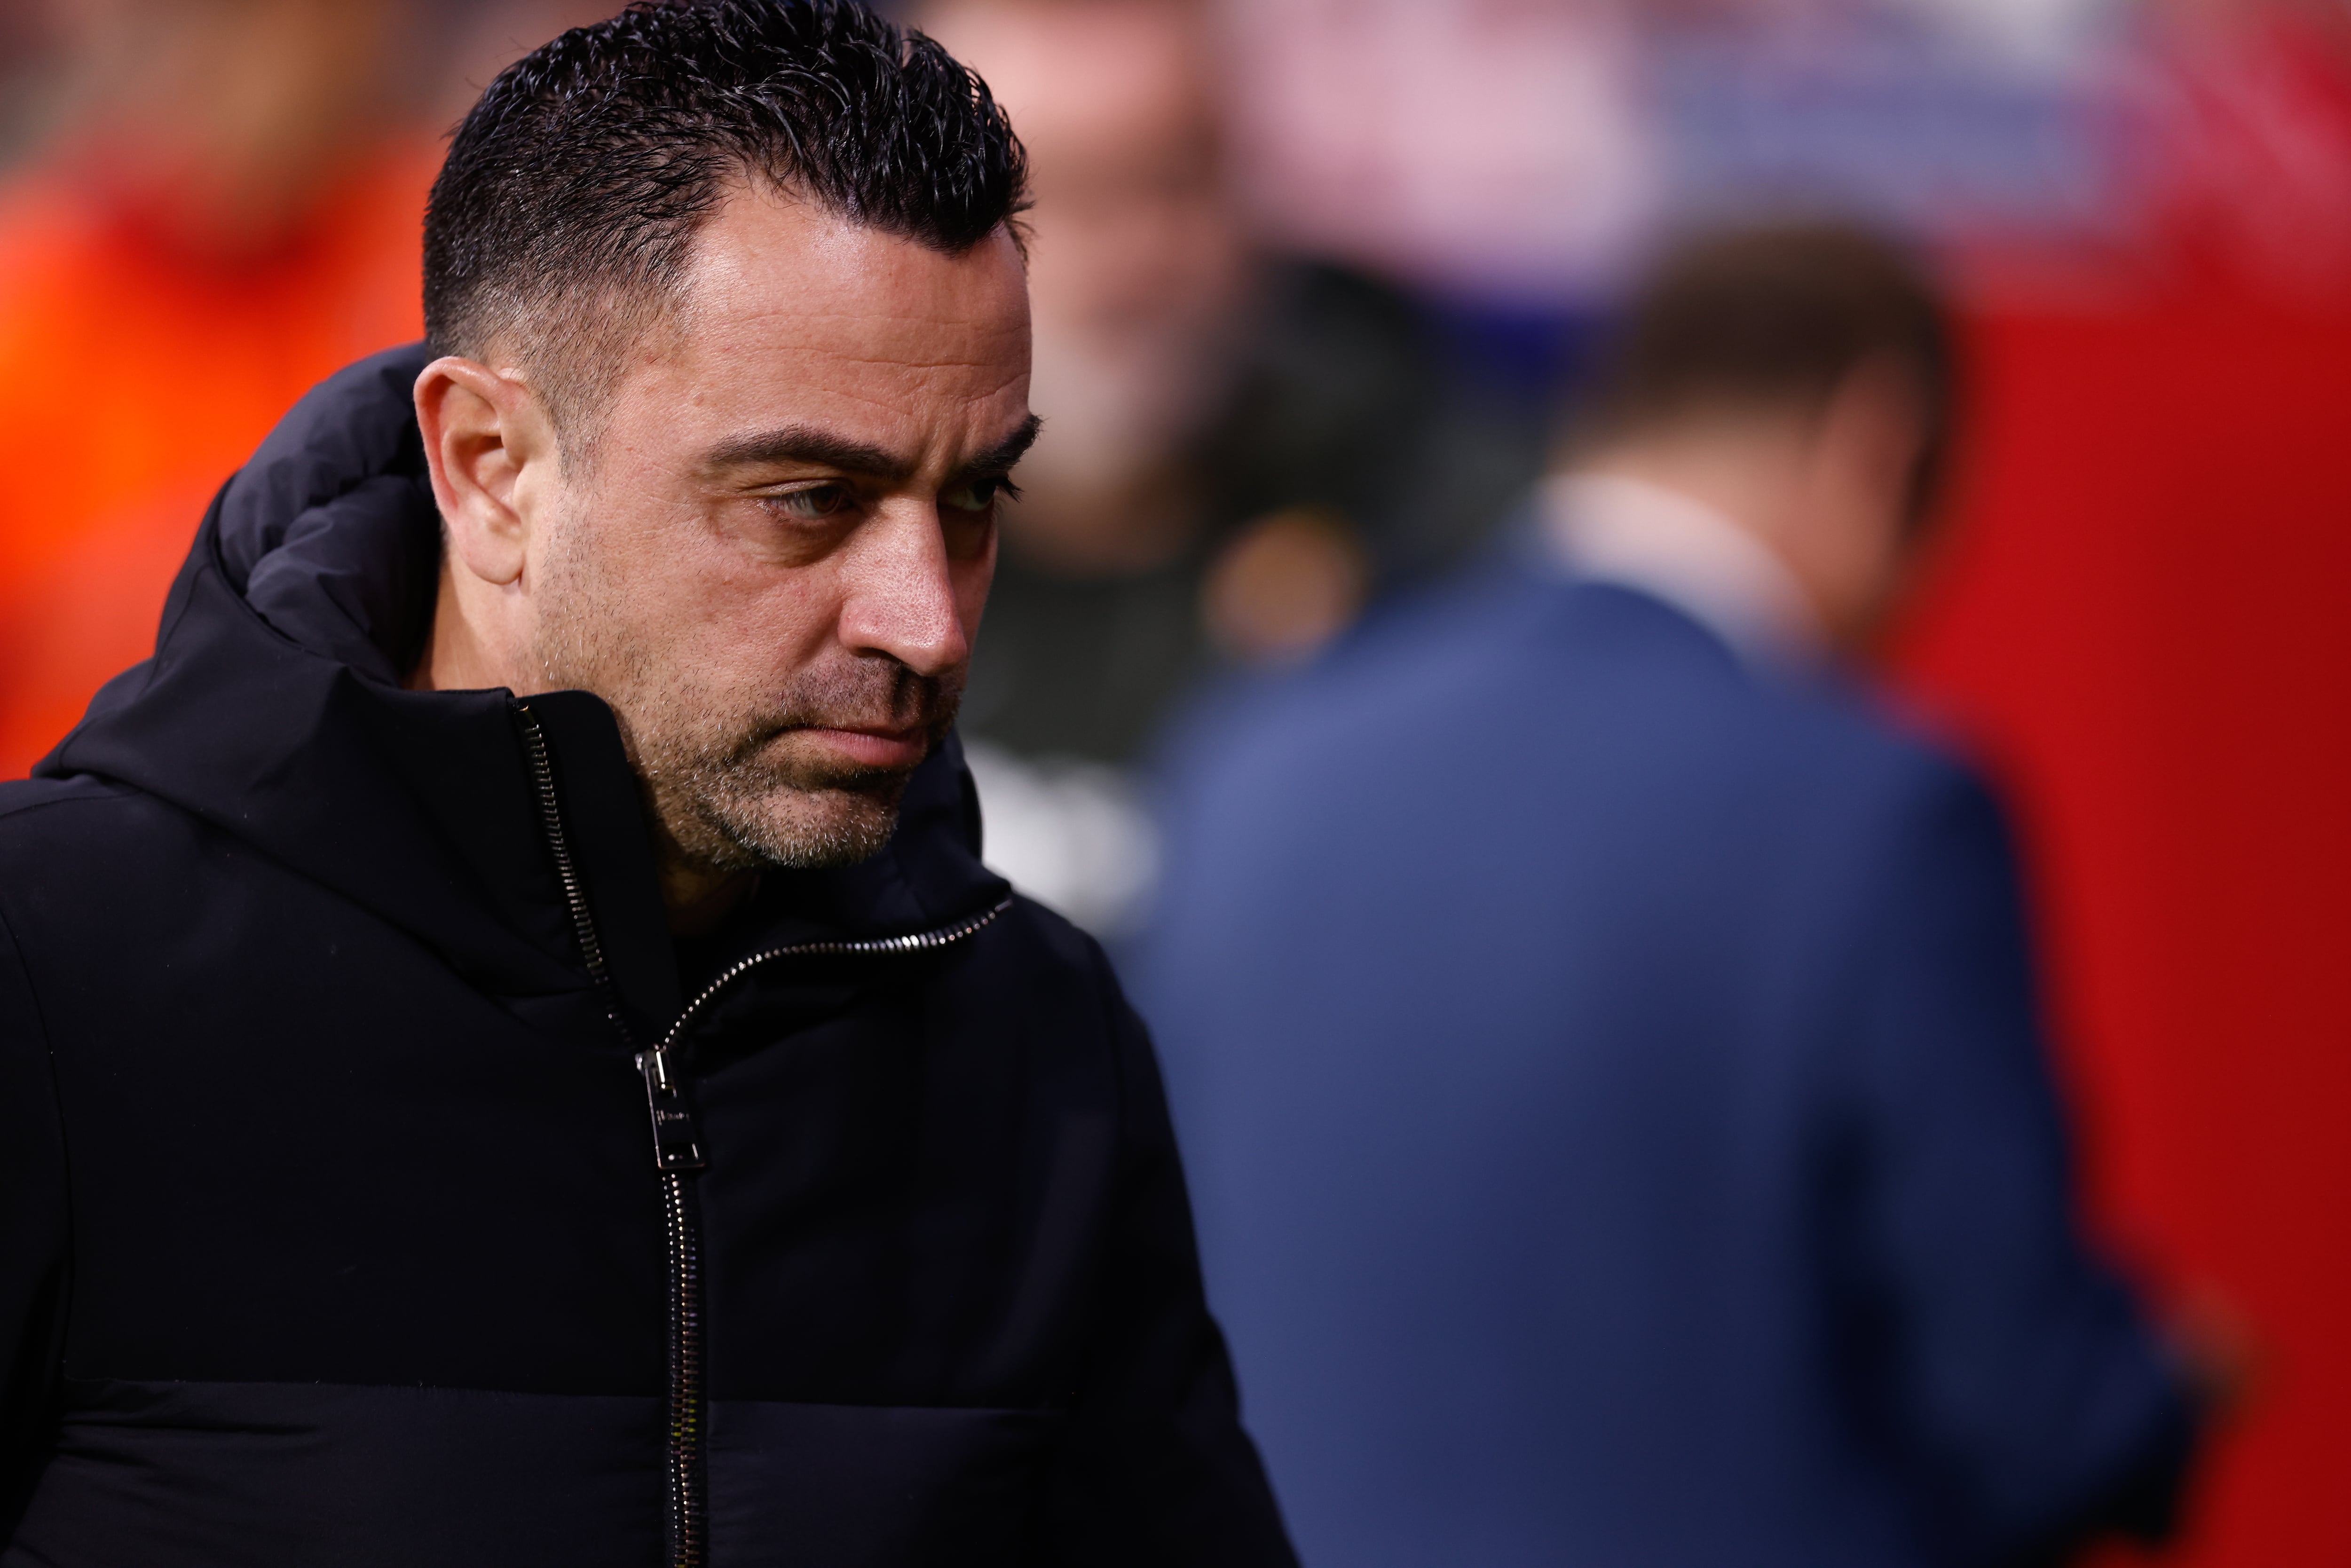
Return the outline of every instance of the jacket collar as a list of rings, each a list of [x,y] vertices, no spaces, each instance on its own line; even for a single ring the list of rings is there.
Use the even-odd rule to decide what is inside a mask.
[[[1553,477],[1542,486],[1538,504],[1545,538],[1559,561],[1581,580],[1628,589],[1660,601],[1711,632],[1751,667],[1765,673],[1799,673],[1817,665],[1825,656],[1825,633],[1791,570],[1748,529],[1692,497],[1642,481],[1599,473],[1574,473]]]

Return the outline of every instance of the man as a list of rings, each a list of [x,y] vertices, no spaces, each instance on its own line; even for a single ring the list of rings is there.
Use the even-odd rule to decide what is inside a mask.
[[[168,604],[155,657],[112,683],[34,781],[0,795],[0,1464],[7,1564],[1290,1563],[1199,1291],[1184,1194],[1148,1044],[1092,945],[989,876],[950,725],[991,570],[994,502],[1029,438],[1019,148],[981,85],[935,47],[835,0],[648,6],[559,37],[500,75],[457,133],[426,219],[426,346],[364,361],[305,399],[214,502]]]
[[[1373,630],[1239,720],[1191,774],[1175,823],[1165,907],[1144,973],[1199,1197],[1204,1257],[1276,1488],[1306,1560],[1354,1564],[1868,1565],[2042,1563],[2106,1530],[2159,1531],[2185,1457],[2190,1420],[2168,1359],[2072,1225],[2062,1122],[2039,1035],[2012,855],[1991,800],[1965,771],[1889,726],[1819,668],[1876,627],[1914,549],[1947,439],[1952,374],[1938,307],[1907,262],[1869,237],[1833,228],[1780,228],[1700,239],[1667,261],[1635,305],[1573,461],[1541,497],[1534,557]]]

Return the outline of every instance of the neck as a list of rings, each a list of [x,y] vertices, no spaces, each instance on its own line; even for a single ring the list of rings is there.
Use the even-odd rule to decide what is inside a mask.
[[[1801,487],[1803,455],[1801,448],[1768,431],[1708,431],[1661,434],[1626,442],[1594,454],[1579,468],[1596,476],[1630,479],[1667,490],[1703,506],[1737,526],[1785,561],[1785,539]]]
[[[409,689],[423,691],[485,690],[504,687],[521,694],[536,689],[512,658],[503,657],[482,634],[475,619],[470,615],[458,582],[445,557],[440,572],[431,633],[423,657],[407,680]]]
[[[673,936],[680,937],[701,937],[716,931],[742,908],[756,893],[760,880],[758,872],[725,871],[690,864],[675,854],[674,844],[664,843],[657,872]]]
[[[1810,455],[1800,425],[1761,418],[1664,431],[1622,442],[1591,455],[1578,468],[1586,474],[1640,482],[1694,501],[1735,527],[1771,554],[1803,597],[1808,611],[1824,625],[1834,622],[1821,583],[1815,580],[1803,543],[1804,530],[1817,521],[1807,515]]]

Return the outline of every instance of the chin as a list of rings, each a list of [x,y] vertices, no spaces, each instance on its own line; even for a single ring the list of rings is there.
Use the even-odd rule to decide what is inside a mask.
[[[747,813],[723,812],[716,824],[748,870],[757,867],[799,870],[830,869],[858,863],[881,852],[895,831],[904,780],[899,779],[887,791],[885,800],[865,791],[829,790],[816,792],[790,791],[787,800],[761,803],[764,808]]]

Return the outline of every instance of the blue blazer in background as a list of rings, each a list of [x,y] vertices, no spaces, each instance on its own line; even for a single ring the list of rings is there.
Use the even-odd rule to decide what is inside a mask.
[[[2189,1409],[2128,1294],[2086,1249],[2073,1219],[2064,1132],[2042,1042],[2013,859],[1997,809],[1968,773],[1816,679],[1757,672],[1682,612],[1629,590],[1522,572],[1482,582],[1374,632],[1196,739],[1174,794],[1164,906],[1137,977],[1160,1040],[1190,1172],[1212,1301],[1231,1339],[1248,1415],[1309,1568],[1969,1564],[2035,1561],[2098,1527],[2159,1528],[2189,1444]]]

